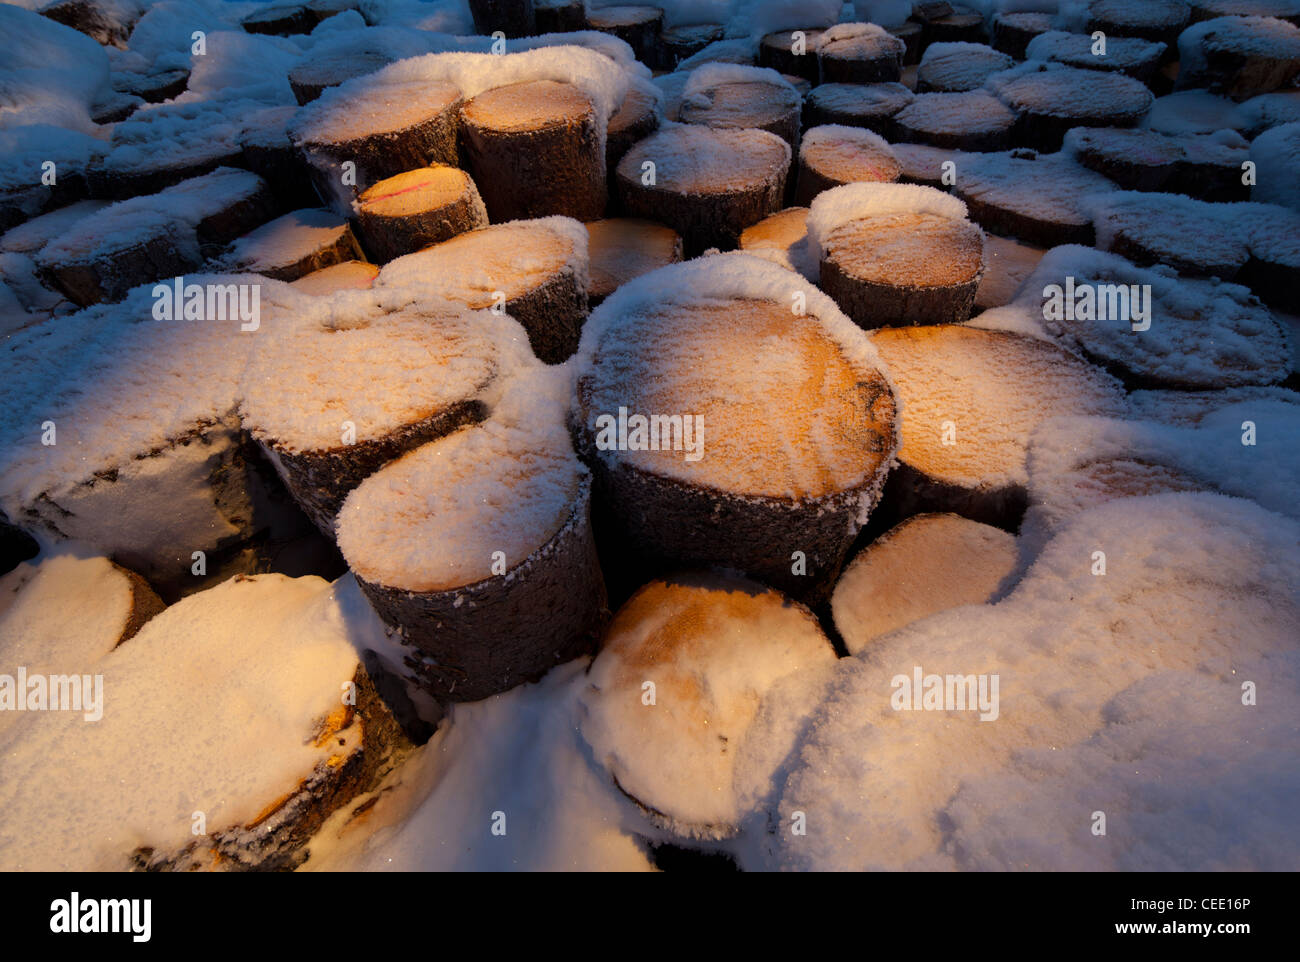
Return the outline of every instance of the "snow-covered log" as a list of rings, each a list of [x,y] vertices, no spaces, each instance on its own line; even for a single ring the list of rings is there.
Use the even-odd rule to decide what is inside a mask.
[[[894,396],[859,330],[828,299],[799,276],[766,261],[743,254],[723,254],[662,268],[624,285],[595,310],[584,329],[573,423],[579,451],[594,470],[597,495],[626,568],[662,571],[681,566],[719,566],[741,571],[802,598],[814,599],[830,587],[855,533],[874,505],[896,441]]]
[[[681,233],[687,255],[692,256],[710,247],[733,248],[742,230],[781,208],[792,154],[788,144],[773,134],[755,130],[719,130],[690,124],[664,129],[639,142],[619,161],[616,178],[623,208],[628,215],[661,221]]]

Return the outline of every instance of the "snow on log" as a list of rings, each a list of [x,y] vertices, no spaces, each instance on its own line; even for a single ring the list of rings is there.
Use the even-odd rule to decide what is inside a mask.
[[[659,220],[681,233],[688,257],[712,247],[732,248],[745,228],[781,208],[792,154],[789,144],[773,134],[755,130],[722,130],[692,125],[681,125],[661,130],[636,144],[618,164],[616,178],[623,209],[631,216]]]
[[[881,83],[877,84],[824,84],[814,87],[807,99],[806,115],[809,127],[835,125],[866,128],[887,137],[892,131],[891,118],[914,100],[914,92],[900,83]]]
[[[966,203],[972,219],[989,231],[1014,237],[1043,248],[1070,243],[1092,244],[1094,236],[1090,195],[1116,192],[1110,180],[1073,162],[1069,157],[1061,154],[1039,156],[1017,151],[1005,153],[975,154],[955,158],[957,174],[953,192]]]
[[[429,694],[442,701],[475,701],[538,678],[555,665],[591,649],[607,615],[605,592],[589,521],[590,477],[573,452],[563,418],[571,374],[560,368],[542,369],[513,379],[491,417],[408,453],[362,483],[347,499],[337,521],[338,544],[364,593],[384,621],[401,632],[403,642],[419,652],[414,668]]]
[[[720,839],[734,835],[755,801],[746,766],[746,738],[768,692],[791,675],[834,665],[835,653],[811,612],[773,589],[734,576],[689,573],[645,584],[617,613],[590,668],[582,695],[581,734],[618,789],[634,802],[655,828],[686,838]]]
[[[39,267],[74,303],[82,306],[121,299],[130,288],[162,278],[180,275],[201,265],[206,251],[214,250],[265,221],[272,214],[272,199],[265,183],[253,173],[224,168],[168,188],[156,195],[119,202],[79,220],[68,232],[45,246],[36,259]]]
[[[898,466],[890,475],[882,505],[898,520],[922,512],[951,512],[997,527],[1015,528],[1026,505],[1026,450],[1031,432],[1042,420],[1066,414],[1122,415],[1124,409],[1123,392],[1116,381],[1074,355],[1046,341],[1009,333],[952,325],[881,328],[871,339],[889,373],[905,412]]]
[[[692,24],[671,27],[663,30],[659,35],[655,61],[659,69],[671,71],[676,69],[682,61],[700,52],[710,44],[722,38],[724,27],[720,24]]]
[[[902,169],[888,143],[876,133],[860,128],[829,125],[810,129],[804,136],[799,155],[795,204],[807,207],[821,192],[849,183],[872,182],[892,182],[898,179]]]
[[[0,581],[0,660],[9,672],[22,665],[30,676],[78,673],[136,635],[143,625],[166,608],[163,602],[142,577],[102,557],[78,557],[74,554],[57,553],[18,566]],[[0,714],[0,732],[10,728],[20,717],[11,710]]]
[[[1142,192],[1116,192],[1096,199],[1093,208],[1097,248],[1122,255],[1138,265],[1164,264],[1182,274],[1232,280],[1249,259],[1249,239],[1239,216],[1254,213],[1250,204],[1211,204],[1179,195]]]
[[[510,320],[408,309],[380,315],[336,313],[327,324],[303,326],[261,348],[252,360],[241,405],[242,423],[268,455],[297,503],[328,538],[334,535],[334,520],[347,495],[370,475],[407,452],[486,417],[489,394],[509,367],[531,362],[531,353],[510,340],[521,333]],[[311,378],[295,377],[305,357],[311,359]]]
[[[677,118],[683,123],[700,125],[717,129],[760,129],[779,136],[794,150],[798,149],[802,103],[799,93],[777,73],[766,69],[732,64],[709,64],[693,70],[683,92]]]
[[[363,246],[381,264],[488,224],[487,211],[475,185],[468,174],[458,168],[436,164],[403,173],[376,183],[361,194],[357,201],[356,224]]]
[[[1012,57],[984,44],[959,42],[930,44],[921,59],[916,77],[916,92],[964,92],[979,89],[989,76],[1012,66],[1014,62]]]
[[[626,42],[632,49],[637,59],[645,64],[654,64],[657,44],[664,21],[664,11],[658,7],[635,5],[604,6],[587,12],[587,22],[589,29],[610,34]]]
[[[280,36],[290,36],[310,33],[320,22],[317,16],[306,4],[273,4],[254,11],[243,18],[239,23],[247,33]]]
[[[1104,52],[1097,52],[1097,42],[1090,34],[1050,31],[1036,37],[1029,43],[1027,58],[1060,63],[1076,68],[1120,72],[1149,85],[1155,80],[1167,48],[1165,44],[1128,37],[1107,37]]]
[[[996,12],[992,19],[992,37],[991,44],[994,49],[1007,54],[1018,60],[1024,59],[1028,44],[1036,36],[1052,29],[1053,14],[1047,13],[1023,12]]]
[[[892,143],[891,148],[901,167],[899,178],[899,182],[918,184],[949,191],[951,184],[943,182],[952,178],[945,178],[945,164],[951,162],[954,166],[950,169],[954,171],[962,155],[957,151],[922,144],[900,143]]]
[[[968,604],[982,604],[992,600],[1016,568],[1018,554],[1016,537],[1003,530],[951,514],[924,514],[913,516],[875,540],[853,559],[837,583],[830,603],[835,625],[851,656],[867,650],[875,639],[935,613]]]
[[[433,163],[458,164],[460,90],[452,83],[441,81],[380,82],[371,74],[331,88],[301,110],[290,129],[291,137],[311,168],[316,191],[340,214],[351,214],[352,200],[378,180]],[[354,95],[373,99],[373,110],[362,107],[355,102]]]
[[[582,221],[599,219],[604,213],[607,199],[605,158],[601,143],[602,124],[594,100],[576,85],[547,80],[538,80],[493,88],[476,96],[461,109],[461,139],[468,165],[493,223],[549,215],[569,216]]]
[[[806,221],[809,211],[807,207],[794,207],[780,211],[745,229],[740,236],[739,248],[749,254],[769,260],[801,275],[810,281],[816,282],[819,270],[818,259],[808,246]]]
[[[1250,147],[1244,139],[1228,131],[1207,135],[1174,136],[1147,129],[1074,128],[1066,134],[1063,150],[1084,166],[1104,174],[1124,190],[1167,192],[1216,201],[1246,200],[1250,190],[1242,181],[1243,163],[1250,158]]]
[[[1236,284],[1194,280],[1136,266],[1118,255],[1081,247],[1061,246],[1044,256],[1016,299],[1053,341],[1114,373],[1132,387],[1160,387],[1190,390],[1219,389],[1281,382],[1289,375],[1292,352],[1283,330],[1267,308],[1245,288]]]
[[[1139,81],[1121,74],[1054,65],[1031,63],[990,79],[989,84],[999,98],[1018,114],[1015,133],[1016,143],[1044,151],[1058,151],[1067,130],[1079,126],[1104,127],[1135,127],[1148,112],[1154,99],[1149,89]]]
[[[1018,117],[1012,109],[984,89],[958,93],[927,93],[918,95],[907,105],[892,116],[892,128],[897,139],[942,148],[975,151],[991,151],[1009,147]]]
[[[33,383],[41,384],[40,416],[56,425],[56,443],[46,446],[24,426],[3,435],[4,469],[0,473],[0,505],[13,523],[55,537],[81,541],[146,577],[162,591],[199,583],[206,568],[216,572],[222,560],[282,522],[280,486],[243,430],[235,412],[250,354],[302,312],[304,297],[272,280],[246,276],[187,275],[184,279],[134,289],[121,304],[99,305],[10,337],[3,359],[13,407],[33,403],[22,399]]]
[[[88,725],[80,712],[31,713],[0,732],[9,777],[0,788],[0,864],[8,869],[83,870],[207,870],[289,869],[304,861],[306,842],[331,813],[370,787],[406,746],[396,724],[359,661],[330,585],[320,578],[239,577],[184,599],[153,618],[128,642],[91,660],[80,656],[70,670],[101,676],[102,718]],[[37,777],[51,794],[20,791],[22,783]]]
[[[621,285],[650,271],[682,260],[682,242],[680,236],[670,228],[647,220],[617,218],[589,222],[586,226],[588,233],[589,278],[587,290],[589,307],[595,307]]]
[[[348,50],[330,56],[310,57],[289,71],[288,81],[299,105],[303,106],[319,98],[325,90],[339,85],[351,79],[372,73],[391,63],[394,58],[378,50]]]
[[[815,84],[819,82],[819,71],[816,47],[817,40],[824,31],[810,28],[797,31],[788,30],[769,33],[761,38],[758,50],[759,65],[781,73],[801,77]],[[802,33],[802,42],[796,37],[796,33]]]
[[[809,245],[820,252],[820,286],[857,325],[869,329],[887,325],[957,323],[968,320],[983,271],[983,232],[966,219],[966,206],[953,196],[931,188],[915,185],[857,183],[827,191],[813,201],[808,219]]]
[[[560,363],[575,351],[587,309],[588,261],[586,228],[570,218],[553,217],[493,225],[459,235],[452,239],[390,262],[381,270],[376,286],[395,288],[426,284],[439,296],[475,309],[486,308],[512,316],[524,326],[535,355],[547,363]]]
[[[902,59],[906,43],[875,24],[849,23],[830,27],[809,44],[815,50],[819,69],[817,83],[863,83],[896,82],[900,79]]]
[[[54,0],[39,8],[40,15],[83,33],[102,45],[126,49],[128,39],[143,10],[142,6],[131,0],[119,3],[102,3],[95,0]]]
[[[1176,50],[1177,37],[1188,24],[1191,12],[1188,4],[1180,0],[1093,0],[1088,4],[1086,31],[1089,35],[1099,30],[1109,37],[1134,37],[1153,42],[1165,43],[1171,52]]]
[[[349,223],[328,210],[317,208],[294,211],[269,222],[235,241],[223,259],[230,271],[255,273],[283,281],[293,281],[315,271],[351,260],[365,259]]]
[[[859,527],[873,508],[896,442],[895,399],[862,333],[828,299],[800,277],[760,258],[733,252],[662,268],[624,285],[595,310],[584,329],[573,418],[578,450],[594,471],[598,502],[607,513],[628,567],[718,566],[737,570],[802,598],[816,598],[829,588]]]
[[[378,265],[361,261],[346,261],[305,275],[290,283],[297,289],[313,296],[325,296],[344,290],[368,289],[372,286],[380,270]]]
[[[242,161],[241,139],[253,115],[265,109],[265,104],[247,100],[236,100],[228,104],[212,104],[201,101],[163,104],[150,109],[137,111],[129,118],[113,127],[108,153],[87,168],[86,175],[89,191],[92,197],[118,200],[157,192],[185,180],[208,173],[219,167],[239,167]]]
[[[1180,64],[1177,86],[1181,89],[1206,87],[1212,93],[1224,95],[1238,101],[1290,86],[1300,72],[1300,26],[1268,16],[1227,16],[1195,23],[1180,34],[1178,41]]]

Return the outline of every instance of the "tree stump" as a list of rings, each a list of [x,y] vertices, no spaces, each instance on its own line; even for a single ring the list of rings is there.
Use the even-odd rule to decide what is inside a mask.
[[[378,265],[361,261],[347,261],[312,272],[290,283],[305,294],[316,296],[326,296],[344,290],[367,289],[372,287],[380,269]]]
[[[1074,244],[1092,245],[1094,237],[1091,209],[1085,200],[1089,195],[1115,192],[1114,184],[1106,178],[1073,162],[1069,157],[1062,154],[1039,156],[1012,152],[956,157],[954,193],[966,203],[971,218],[991,232],[1012,236],[1041,247]]]
[[[759,46],[759,64],[783,74],[802,77],[815,85],[820,77],[816,47],[816,41],[824,31],[817,29],[806,29],[798,31],[779,31],[767,34],[761,38]]]
[[[307,59],[290,70],[287,78],[299,105],[303,106],[319,98],[325,90],[339,85],[351,79],[375,72],[392,62],[392,57],[379,51],[362,50],[346,52],[324,57]]]
[[[489,35],[499,31],[509,38],[526,37],[536,32],[536,24],[534,0],[468,0],[470,10],[473,20],[475,32],[481,35]]]
[[[805,206],[785,209],[762,220],[743,231],[740,238],[739,246],[742,251],[773,262],[799,274],[813,282],[817,280],[819,272],[818,258],[808,249],[806,220],[809,212]]]
[[[1154,99],[1150,90],[1140,82],[1122,74],[1087,71],[1067,67],[1025,74],[998,86],[997,94],[1018,116],[1015,133],[1016,143],[1043,151],[1059,151],[1066,131],[1077,126],[1110,127],[1135,127],[1148,112]]]
[[[699,69],[685,90],[678,118],[683,123],[700,125],[718,129],[754,129],[763,130],[781,137],[796,151],[799,144],[801,96],[788,84],[756,79],[752,81],[721,79],[715,82],[696,82],[703,72],[711,70],[708,66]],[[720,79],[733,76],[726,68],[715,68],[721,70]]]
[[[405,453],[487,416],[481,396],[502,373],[497,331],[507,324],[484,330],[480,320],[449,314],[440,317],[409,307],[403,311],[328,328],[311,325],[278,338],[253,356],[242,406],[243,423],[272,461],[295,501],[327,537],[334,537],[334,521],[347,495],[373,473]],[[304,379],[295,376],[304,358],[312,358],[312,378]]]
[[[983,44],[958,42],[954,43],[939,43],[930,45],[921,59],[917,73],[916,92],[965,92],[981,88],[988,77],[1013,65],[1012,57]]]
[[[663,70],[671,71],[676,69],[682,61],[700,52],[711,43],[721,39],[723,34],[722,24],[693,24],[664,29],[659,35],[655,61],[654,65]]]
[[[1024,60],[1029,42],[1035,37],[1052,29],[1052,14],[1028,12],[999,12],[994,14],[992,21],[992,47],[1019,60]],[[1127,5],[1128,0],[1116,0],[1121,4]],[[1089,27],[1089,34],[1095,29],[1102,29]]]
[[[553,33],[582,31],[586,29],[586,14],[582,0],[534,0],[535,29],[537,34],[542,35]]]
[[[1017,567],[1018,556],[1017,539],[1008,532],[952,514],[919,514],[905,521],[868,545],[849,565],[835,587],[831,605],[835,625],[851,656],[867,650],[875,639],[935,613],[968,604],[985,604],[997,596]]]
[[[896,82],[900,79],[903,54],[907,46],[904,41],[873,24],[852,24],[830,29],[817,38],[818,83],[863,83]]]
[[[1230,16],[1203,21],[1190,27],[1179,36],[1178,45],[1182,67],[1177,82],[1177,89],[1204,88],[1238,101],[1289,86],[1300,73],[1300,27],[1277,18],[1254,16],[1240,17]]]
[[[592,649],[608,615],[605,592],[589,520],[590,478],[573,454],[553,392],[546,398],[509,396],[486,422],[460,430],[408,453],[361,484],[346,500],[337,524],[339,546],[375,610],[418,655],[410,661],[426,690],[440,701],[474,701],[540,677],[553,666]]]

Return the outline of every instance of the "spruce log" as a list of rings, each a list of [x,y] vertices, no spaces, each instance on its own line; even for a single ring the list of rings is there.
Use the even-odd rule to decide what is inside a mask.
[[[585,250],[580,257],[572,234],[546,219],[494,225],[463,233],[449,240],[390,262],[380,273],[379,286],[399,286],[438,278],[441,296],[472,308],[503,311],[525,327],[534,355],[548,363],[560,363],[575,351],[587,309]],[[578,231],[581,225],[556,219]]]
[[[318,193],[341,215],[350,216],[354,199],[372,184],[387,177],[434,163],[458,165],[458,144],[460,92],[453,84],[415,82],[386,86],[371,95],[382,98],[386,108],[381,111],[361,110],[356,120],[346,98],[325,96],[304,108],[289,133],[312,170],[312,177]]]
[[[801,77],[816,85],[820,77],[815,42],[824,31],[817,29],[806,29],[799,31],[786,30],[769,33],[762,37],[759,47],[759,64],[785,74]],[[795,37],[799,33],[803,34],[802,39]]]
[[[799,156],[796,197],[796,206],[808,206],[817,195],[826,190],[849,183],[868,182],[892,182],[897,180],[902,169],[889,146],[880,136],[870,131],[851,127],[824,126],[812,128],[805,136]]]
[[[755,130],[720,130],[684,124],[655,133],[630,149],[617,166],[617,184],[623,208],[629,215],[663,222],[681,234],[688,257],[712,247],[734,248],[743,229],[781,208],[792,154],[788,144],[773,134]]]
[[[364,259],[360,246],[348,222],[329,211],[317,208],[294,211],[264,225],[234,242],[226,259],[233,270],[258,273],[277,280],[292,281],[317,270],[351,260]]]
[[[854,322],[864,328],[912,324],[963,323],[969,318],[983,271],[983,235],[979,228],[968,222],[922,213],[904,213],[872,216],[849,222],[833,231],[824,243],[820,284]]]
[[[383,263],[449,239],[455,235],[488,225],[487,213],[472,179],[460,169],[443,165],[433,165],[380,181],[362,194],[358,200],[356,225],[363,245],[377,262]]]
[[[610,560],[651,574],[687,567],[721,567],[740,571],[811,603],[829,591],[858,528],[874,503],[895,442],[895,402],[883,375],[860,358],[851,358],[816,316],[795,314],[788,303],[710,295],[703,287],[699,300],[641,305],[633,314],[607,316],[578,381],[578,406],[573,427],[579,453],[593,469],[597,499],[619,557]],[[700,417],[705,429],[698,460],[690,461],[685,443],[617,447],[600,421],[622,408],[631,413],[680,414]],[[690,263],[662,269],[664,284],[672,284],[674,271],[694,272]],[[809,425],[835,424],[833,436],[810,432]],[[780,377],[767,376],[772,363],[779,364]],[[599,311],[615,308],[612,298]]]
[[[611,34],[628,43],[640,63],[649,65],[655,62],[658,39],[663,26],[664,14],[659,7],[635,5],[605,7],[591,10],[586,14],[589,29]]]
[[[897,468],[888,476],[879,520],[894,522],[924,512],[952,512],[982,523],[1015,531],[1027,502],[1026,452],[1030,435],[1041,422],[1056,416],[1081,415],[1120,416],[1126,408],[1120,384],[1085,361],[1047,341],[1016,334],[951,325],[881,328],[871,338],[888,370],[905,412]]]
[[[492,221],[499,222],[557,214],[585,221],[603,217],[606,204],[605,160],[600,147],[600,122],[591,99],[576,86],[552,81],[534,81],[490,89],[472,100],[461,109],[462,141],[469,166]]]

